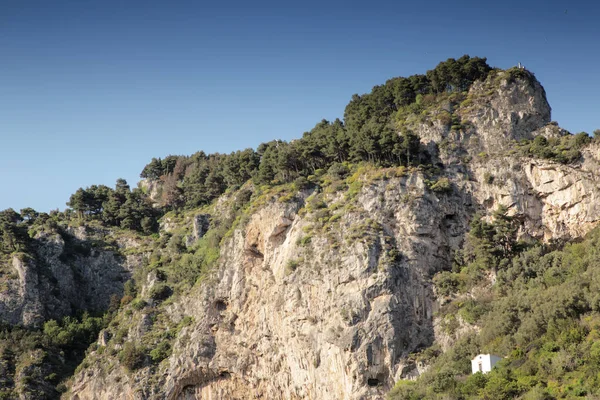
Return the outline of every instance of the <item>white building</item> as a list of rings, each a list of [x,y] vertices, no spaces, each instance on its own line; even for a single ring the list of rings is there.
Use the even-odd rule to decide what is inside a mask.
[[[501,357],[496,356],[491,354],[479,354],[471,361],[472,365],[472,373],[474,374],[478,372],[486,373],[490,372],[497,362],[501,360]]]

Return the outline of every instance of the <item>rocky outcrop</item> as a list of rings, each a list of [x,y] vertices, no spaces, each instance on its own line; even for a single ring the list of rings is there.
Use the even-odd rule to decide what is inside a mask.
[[[138,183],[138,187],[142,189],[148,196],[157,207],[161,201],[162,191],[162,183],[158,180],[147,179],[143,179]]]
[[[196,243],[199,239],[203,237],[208,230],[210,225],[210,215],[206,214],[195,215],[192,219],[192,230],[191,234],[185,236],[185,243],[187,247],[190,247]]]
[[[439,155],[443,163],[447,165],[456,164],[463,155],[475,156],[482,152],[494,154],[510,148],[514,142],[524,139],[531,139],[537,135],[552,136],[568,133],[553,125],[549,125],[551,117],[551,109],[542,85],[527,71],[528,79],[514,79],[509,71],[501,71],[490,74],[485,82],[475,82],[470,89],[465,100],[459,103],[449,102],[439,110],[433,111],[425,122],[413,123],[411,127],[420,137],[423,143],[433,155]],[[454,129],[440,117],[444,114],[454,117],[460,125],[460,129]]]
[[[415,175],[366,186],[356,199],[356,211],[341,212],[335,235],[326,236],[324,231],[313,231],[311,242],[303,241],[312,219],[298,214],[303,202],[285,203],[274,202],[257,211],[244,229],[237,230],[221,251],[221,260],[211,284],[206,284],[198,295],[185,298],[171,312],[191,316],[197,323],[182,330],[171,357],[163,373],[166,378],[159,391],[142,395],[157,398],[246,398],[260,396],[276,399],[303,398],[382,398],[396,377],[398,362],[416,348],[427,346],[433,341],[432,317],[434,304],[428,282],[429,274],[450,261],[452,246],[457,245],[468,219],[458,205],[464,203],[458,194],[439,197],[427,189],[422,176]],[[104,390],[112,386],[80,377],[73,385],[73,391],[81,398],[111,398]],[[323,200],[333,204],[346,201],[332,195]],[[130,380],[124,392],[134,391],[137,384]]]
[[[301,191],[283,201],[273,197],[250,209],[248,219],[222,241],[219,263],[210,276],[184,296],[161,307],[175,326],[188,318],[191,322],[177,331],[171,355],[160,363],[131,372],[119,365],[115,356],[122,346],[103,335],[103,344],[113,352],[109,368],[98,366],[98,356],[106,363],[107,353],[90,352],[89,363],[73,379],[70,398],[79,399],[240,399],[257,398],[280,399],[383,399],[397,378],[414,378],[427,367],[417,363],[408,355],[431,345],[437,339],[434,316],[438,303],[432,289],[431,276],[438,271],[451,268],[454,252],[462,247],[472,214],[506,205],[522,222],[521,235],[541,240],[577,238],[586,233],[600,222],[598,177],[600,153],[598,144],[587,146],[579,163],[567,165],[524,157],[509,151],[514,140],[566,134],[550,123],[550,111],[543,89],[535,79],[515,79],[499,73],[470,88],[470,102],[448,106],[450,113],[460,116],[462,129],[454,129],[435,121],[411,126],[441,164],[450,185],[439,190],[421,171],[389,170],[360,176],[360,189],[346,190]],[[138,342],[147,337],[151,316],[159,306],[143,314],[129,310],[128,341]],[[195,221],[191,240],[201,237],[200,222]],[[219,200],[215,207],[225,214],[226,202]],[[449,149],[439,148],[445,142]]]
[[[471,214],[481,208],[495,209],[498,204],[505,204],[525,222],[523,231],[540,238],[574,237],[583,234],[600,219],[597,208],[577,205],[595,199],[596,180],[591,171],[597,161],[591,147],[579,168],[538,161],[504,163],[500,160],[481,164],[474,163],[467,177],[453,176],[454,187],[450,193],[432,193],[421,174],[365,183],[359,195],[352,201],[334,194],[304,194],[301,201],[289,203],[271,202],[254,213],[245,228],[237,230],[224,244],[218,269],[202,289],[168,308],[175,320],[191,315],[195,323],[183,329],[174,344],[173,354],[155,373],[149,369],[124,378],[118,368],[105,375],[95,372],[92,380],[85,374],[77,375],[72,390],[82,399],[109,399],[118,394],[132,393],[133,398],[201,399],[205,398],[342,399],[383,398],[396,379],[415,376],[426,367],[415,365],[408,357],[411,352],[431,345],[435,339],[434,314],[438,305],[429,281],[432,274],[451,265],[452,253],[461,247]],[[340,212],[338,222],[324,230],[313,230],[314,215],[303,211],[304,202],[312,202],[316,195],[330,208],[336,209],[336,204],[353,205]],[[492,168],[498,175],[493,184],[484,182],[482,174]],[[152,375],[161,377],[158,387],[149,384]]]
[[[598,174],[600,166],[600,147],[596,144],[592,144],[583,151],[583,159],[579,164],[565,165],[554,162],[518,157],[507,157],[489,158],[472,164],[472,174],[477,183],[469,183],[470,190],[479,203],[490,211],[501,205],[508,206],[512,214],[523,216],[522,234],[527,236],[545,240],[558,239],[564,240],[581,237],[595,227],[600,219],[600,182]]]
[[[123,285],[139,262],[131,257],[123,258],[114,250],[102,247],[104,233],[99,232],[91,233],[81,227],[70,232],[41,233],[36,236],[31,247],[35,249],[35,255],[16,255],[12,257],[11,264],[15,273],[7,276],[4,282],[6,290],[0,291],[0,320],[12,325],[39,326],[48,319],[57,319],[82,310],[100,311],[108,308],[111,296],[116,295],[120,298],[123,291]]]
[[[39,281],[35,266],[31,265],[31,261],[24,257],[16,255],[11,258],[11,266],[16,273],[5,282],[6,290],[0,291],[0,316],[2,316],[3,321],[11,324],[20,323],[31,326],[38,326],[44,321],[42,300],[38,289]]]
[[[467,125],[467,134],[474,134],[478,136],[481,148],[487,151],[496,152],[509,147],[512,141],[518,141],[522,139],[532,139],[536,130],[541,128],[550,122],[551,116],[551,109],[547,101],[545,91],[539,82],[531,75],[526,79],[514,79],[510,72],[500,72],[490,75],[486,81],[474,83],[469,91],[469,96],[472,100],[472,104],[462,107],[461,112],[462,123]]]

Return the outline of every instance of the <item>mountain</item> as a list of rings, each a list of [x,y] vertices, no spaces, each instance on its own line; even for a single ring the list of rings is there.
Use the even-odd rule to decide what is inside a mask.
[[[67,212],[41,216],[27,210],[2,212],[3,241],[0,316],[4,322],[0,339],[0,394],[7,398],[132,399],[293,399],[488,398],[555,398],[574,394],[591,395],[596,386],[575,385],[573,381],[600,372],[594,361],[578,365],[579,343],[592,341],[598,317],[594,275],[600,264],[594,254],[600,210],[598,178],[600,142],[583,133],[572,135],[553,122],[544,89],[531,72],[517,67],[505,71],[488,67],[484,59],[465,57],[445,61],[424,75],[391,79],[368,94],[352,97],[342,121],[323,121],[296,142],[275,141],[229,155],[204,153],[155,159],[144,168],[139,188],[132,191],[121,181],[115,189],[91,186],[72,195]],[[469,379],[471,357],[484,350],[508,357],[492,374]],[[540,348],[571,362],[566,370],[518,369],[540,360]],[[574,339],[557,340],[559,326],[573,330]],[[577,287],[579,273],[590,277],[583,288]],[[535,313],[536,329],[520,331],[534,323],[530,313]],[[573,306],[553,308],[554,301]],[[529,309],[519,299],[532,301]]]

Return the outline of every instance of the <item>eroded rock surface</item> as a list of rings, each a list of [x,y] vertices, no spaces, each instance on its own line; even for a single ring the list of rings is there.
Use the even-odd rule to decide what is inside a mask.
[[[4,279],[5,290],[0,291],[0,321],[13,325],[39,326],[48,319],[58,319],[64,316],[71,315],[80,310],[104,310],[108,308],[111,296],[116,295],[121,298],[123,291],[123,283],[128,279],[132,271],[140,262],[132,257],[123,258],[114,251],[93,247],[84,228],[67,233],[41,233],[35,237],[32,246],[35,250],[34,257],[14,255],[10,261],[14,272]]]
[[[471,87],[471,103],[450,111],[459,113],[464,129],[454,130],[435,121],[411,126],[443,168],[451,184],[449,190],[433,192],[421,172],[375,179],[364,178],[359,194],[300,192],[288,203],[273,199],[254,210],[247,222],[221,243],[221,258],[211,276],[187,295],[166,306],[166,312],[175,324],[190,316],[193,322],[179,330],[170,356],[159,364],[128,373],[117,361],[115,356],[102,355],[103,368],[92,361],[73,378],[70,399],[252,399],[382,399],[397,379],[415,377],[426,368],[409,360],[408,354],[431,345],[435,339],[434,314],[438,305],[430,284],[433,273],[450,268],[454,252],[461,247],[472,216],[478,210],[493,210],[503,204],[523,222],[521,235],[541,240],[579,238],[600,221],[598,176],[600,153],[597,143],[584,149],[582,161],[569,166],[508,153],[514,140],[566,134],[552,124],[544,90],[536,80],[490,79]],[[307,204],[318,196],[329,212],[327,223],[316,223],[318,211],[307,211]],[[135,342],[144,334],[131,327],[128,340]],[[441,142],[453,146],[440,150]],[[93,351],[89,360],[98,360]]]

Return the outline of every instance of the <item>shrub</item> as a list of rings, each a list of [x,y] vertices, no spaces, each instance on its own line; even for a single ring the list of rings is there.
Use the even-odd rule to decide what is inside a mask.
[[[332,223],[337,221],[341,219],[341,214],[334,214],[336,215],[332,215],[329,219],[328,222]]]
[[[299,261],[297,260],[289,260],[286,265],[285,270],[286,274],[290,274],[294,272],[298,267],[299,265]]]
[[[152,350],[151,350],[149,355],[154,363],[158,363],[163,360],[167,358],[171,355],[171,346],[169,342],[165,340],[161,342]]]
[[[136,299],[138,300],[134,300],[131,304],[133,308],[139,311],[146,307],[147,303],[144,300],[140,299]]]
[[[436,275],[433,279],[433,281],[437,290],[438,294],[445,296],[451,295],[459,290],[461,283],[460,279],[458,274],[447,271],[442,271]]]
[[[451,120],[452,118],[451,126],[451,130],[457,131],[462,129],[463,128],[460,117],[456,115],[452,115]]]
[[[414,381],[403,380],[399,380],[389,394],[388,398],[390,399],[414,400],[420,400],[424,397],[417,391],[418,387]]]
[[[546,146],[548,143],[547,139],[543,136],[539,135],[541,136],[536,136],[533,141],[533,145],[536,146]]]
[[[512,67],[514,68],[511,68],[506,71],[507,79],[508,83],[513,83],[517,80],[525,80],[525,81],[530,83],[535,79],[531,73],[525,69],[516,67]]]
[[[481,372],[478,372],[469,376],[466,380],[464,384],[461,388],[462,393],[467,396],[477,396],[480,390],[486,386],[488,379],[487,375],[482,374]]]
[[[120,302],[120,306],[123,307],[130,303],[133,299],[132,296],[128,295],[126,295],[122,297]]]
[[[434,392],[441,393],[450,389],[457,384],[454,379],[454,375],[452,371],[446,370],[445,371],[441,371],[434,376],[432,382],[431,386]]]
[[[438,122],[439,121],[442,125],[446,126],[450,126],[452,123],[452,116],[448,111],[444,110],[437,115]]]
[[[148,294],[148,296],[153,300],[165,300],[169,298],[173,293],[173,290],[167,285],[161,282],[159,282],[153,285]]]
[[[447,193],[451,192],[452,189],[450,180],[446,177],[442,177],[430,186],[430,188],[433,192],[440,193]]]
[[[144,365],[145,359],[146,358],[145,351],[141,347],[137,346],[130,342],[124,343],[123,349],[119,353],[118,357],[120,362],[124,367],[130,371],[133,371],[140,368]]]
[[[479,321],[480,318],[488,311],[488,307],[484,304],[472,299],[468,299],[463,305],[459,311],[460,316],[468,323],[473,324]]]
[[[586,146],[592,140],[587,133],[582,132],[575,135],[568,135],[558,138],[553,138],[547,139],[542,136],[535,137],[533,141],[529,141],[525,140],[520,143],[521,151],[529,156],[540,158],[553,160],[564,164],[571,163],[578,161],[581,156],[580,149]]]
[[[150,217],[143,217],[141,220],[141,227],[143,232],[147,234],[150,234],[156,232],[158,228],[158,224],[156,218]]]
[[[157,283],[150,289],[149,296],[150,298],[157,301],[161,301],[166,299],[170,297],[171,296],[173,292],[171,288],[167,285],[163,283],[159,282],[161,283]]]
[[[121,300],[119,296],[116,294],[112,294],[110,297],[109,302],[108,312],[115,312],[119,309],[121,304]]]
[[[278,198],[278,201],[282,203],[288,203],[294,201],[296,198],[295,194],[292,192],[285,194]]]
[[[591,142],[591,137],[585,132],[580,132],[574,136],[575,146],[576,148],[580,148],[585,146],[586,145]]]
[[[464,101],[461,102],[460,107],[463,108],[469,107],[469,106],[473,104],[473,101],[471,97],[467,97]]]
[[[305,177],[301,176],[301,177],[296,178],[293,183],[293,189],[296,191],[300,191],[308,188],[312,185],[311,184]]]
[[[313,211],[327,208],[327,204],[322,200],[319,198],[317,198],[316,197],[311,200],[308,201],[307,207],[308,211],[312,212]]]
[[[307,235],[305,236],[304,236],[299,240],[299,244],[304,247],[305,246],[306,246],[310,243],[312,239],[312,235]]]
[[[337,162],[332,164],[330,168],[328,169],[328,173],[335,179],[344,179],[350,172],[349,168],[345,165]]]
[[[488,185],[493,183],[495,178],[494,175],[493,175],[487,171],[486,171],[483,176],[484,183],[488,184]]]
[[[124,295],[129,295],[127,296],[135,297],[137,294],[137,289],[133,280],[129,279],[131,280],[126,281],[124,285]]]
[[[128,336],[129,330],[127,327],[122,327],[118,329],[114,336],[114,338],[115,342],[120,343],[122,342],[124,338]]]

